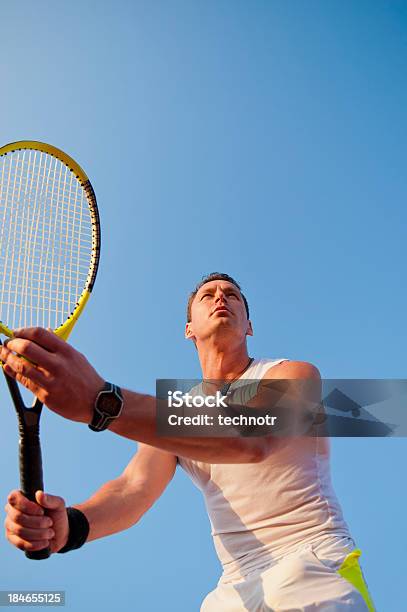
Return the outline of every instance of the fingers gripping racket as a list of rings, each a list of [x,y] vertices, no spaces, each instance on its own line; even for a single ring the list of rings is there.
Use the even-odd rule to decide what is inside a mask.
[[[98,267],[100,250],[100,224],[95,194],[88,178],[81,168],[72,158],[51,145],[32,141],[20,141],[0,148],[0,333],[12,338],[12,330],[20,327],[37,326],[51,328],[61,339],[67,339],[88,300],[93,287]],[[43,489],[43,478],[39,426],[42,404],[37,398],[30,409],[25,406],[17,382],[4,372],[18,417],[21,491],[29,499],[35,502],[35,492]],[[45,559],[51,554],[47,549],[25,553],[29,559]]]

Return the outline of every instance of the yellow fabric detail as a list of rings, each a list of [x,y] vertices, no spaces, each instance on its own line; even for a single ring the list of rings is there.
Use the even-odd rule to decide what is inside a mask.
[[[369,612],[375,612],[375,608],[364,579],[358,558],[360,557],[362,553],[360,549],[356,549],[347,555],[337,572],[345,579],[351,583],[361,594],[368,608]]]

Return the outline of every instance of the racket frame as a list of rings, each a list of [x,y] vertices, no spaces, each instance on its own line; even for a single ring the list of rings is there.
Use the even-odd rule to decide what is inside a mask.
[[[84,288],[73,310],[67,318],[54,332],[58,337],[66,341],[79,317],[84,309],[92,291],[99,264],[101,239],[100,222],[95,193],[87,175],[78,163],[63,151],[52,145],[37,141],[24,140],[8,144],[0,148],[0,157],[19,150],[33,150],[48,154],[60,160],[73,172],[80,183],[86,195],[90,213],[92,226],[92,245],[89,271]],[[2,367],[5,378],[14,404],[18,419],[19,431],[20,484],[22,493],[30,500],[36,502],[35,491],[44,489],[39,426],[43,403],[36,397],[31,408],[25,406],[17,381],[6,373]],[[26,557],[33,559],[44,559],[49,557],[51,553],[49,548],[37,551],[25,551]],[[0,320],[0,334],[13,338],[13,331]]]

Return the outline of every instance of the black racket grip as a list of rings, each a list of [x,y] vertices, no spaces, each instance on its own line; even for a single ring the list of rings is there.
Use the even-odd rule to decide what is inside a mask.
[[[21,491],[26,498],[36,503],[35,494],[37,490],[43,490],[43,482],[42,459],[38,424],[35,428],[25,431],[23,435],[20,435],[19,448],[20,470],[20,479]],[[25,551],[26,558],[37,560],[47,559],[51,554],[49,547],[36,551]]]

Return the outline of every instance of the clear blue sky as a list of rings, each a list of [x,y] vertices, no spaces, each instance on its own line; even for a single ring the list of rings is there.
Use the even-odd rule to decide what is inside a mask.
[[[136,390],[154,393],[155,378],[200,376],[195,350],[183,338],[186,296],[201,275],[218,269],[239,278],[250,303],[255,334],[249,342],[251,355],[312,361],[326,378],[406,378],[406,300],[405,269],[407,120],[407,9],[405,1],[259,1],[69,1],[2,2],[0,74],[0,143],[31,138],[52,143],[75,157],[91,177],[98,198],[103,226],[103,253],[94,295],[71,340],[106,378]],[[206,592],[214,588],[220,572],[202,499],[188,478],[177,470],[176,477],[155,507],[132,530],[43,562],[31,562],[0,538],[1,589],[66,589],[68,610],[116,610],[196,612]],[[332,462],[334,484],[352,533],[363,552],[363,567],[373,596],[381,612],[398,612],[405,597],[405,483],[406,439],[334,439]],[[120,474],[137,445],[110,432],[98,435],[45,411],[42,424],[46,490],[63,496],[71,504],[84,500],[104,482]],[[4,503],[9,489],[18,486],[16,421],[4,383],[0,385],[2,407],[0,489]]]

